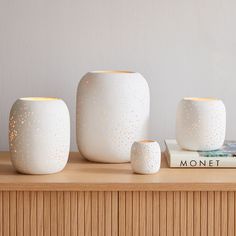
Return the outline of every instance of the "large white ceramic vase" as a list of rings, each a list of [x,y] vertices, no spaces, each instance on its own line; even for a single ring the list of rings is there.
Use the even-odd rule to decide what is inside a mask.
[[[177,111],[176,126],[176,138],[178,143],[183,149],[192,150],[208,151],[213,150],[219,149],[223,144],[225,139],[226,123],[226,112],[225,107],[222,101],[218,99],[210,98],[185,98],[180,101]]]
[[[64,102],[60,99],[54,98],[29,97],[19,99],[15,102],[10,112],[9,125],[9,144],[11,155],[11,160],[13,165],[17,171],[27,174],[47,174],[59,172],[64,168],[68,160],[70,141],[70,120],[68,108]]]
[[[133,142],[142,139],[146,139],[147,135],[148,127],[150,104],[149,88],[147,83],[141,74],[133,72],[123,71],[94,71],[86,74],[81,80],[78,87],[77,96],[77,143],[79,150],[84,157],[92,161],[110,163],[120,163],[130,161],[130,150]]]

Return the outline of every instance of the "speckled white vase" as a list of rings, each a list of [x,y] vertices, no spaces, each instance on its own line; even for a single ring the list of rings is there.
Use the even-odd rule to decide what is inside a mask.
[[[30,98],[22,98],[17,100],[11,109],[9,121],[9,143],[11,155],[11,160],[13,165],[17,171],[27,174],[49,174],[61,171],[65,166],[68,160],[70,141],[70,118],[68,109],[66,105],[61,99],[53,98],[41,98],[34,97]]]
[[[130,150],[132,143],[136,140],[145,139],[147,135],[149,116],[149,105],[150,101],[148,84],[141,74],[132,72],[122,71],[94,71],[86,74],[79,83],[77,95],[77,143],[79,150],[84,157],[92,161],[110,163],[120,163],[130,161]]]
[[[183,149],[192,150],[197,151],[195,150],[205,151],[216,150],[220,148],[223,144],[225,139],[226,125],[226,110],[224,105],[222,101],[218,99],[208,98],[185,98],[180,101],[177,111],[176,126],[176,138],[178,143]]]
[[[134,142],[131,149],[131,165],[132,169],[135,173],[144,174],[153,174],[159,171],[161,162],[161,152],[159,144],[155,141],[149,140],[143,140],[145,141]]]

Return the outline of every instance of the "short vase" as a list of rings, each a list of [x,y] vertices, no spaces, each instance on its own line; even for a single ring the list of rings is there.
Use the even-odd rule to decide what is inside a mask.
[[[145,141],[134,142],[131,149],[131,165],[133,172],[140,174],[153,174],[158,172],[160,168],[161,160],[161,152],[159,144],[155,141],[151,140],[143,140]]]
[[[123,71],[94,71],[86,74],[79,83],[77,95],[77,141],[78,149],[85,158],[91,161],[109,163],[121,163],[130,161],[130,150],[132,143],[136,140],[145,139],[147,135],[149,118],[149,105],[150,101],[148,84],[141,74],[133,72]]]
[[[16,170],[22,173],[29,174],[49,174],[61,171],[65,166],[68,159],[70,143],[70,118],[68,109],[66,105],[61,99],[53,98],[30,97],[28,98],[22,98],[17,100],[11,109],[9,121],[9,143],[12,163]]]
[[[181,148],[188,150],[199,151],[207,151],[216,150],[222,147],[225,139],[226,125],[226,110],[224,104],[221,100],[212,98],[185,98],[180,101],[177,111],[176,124],[176,136],[177,142]]]

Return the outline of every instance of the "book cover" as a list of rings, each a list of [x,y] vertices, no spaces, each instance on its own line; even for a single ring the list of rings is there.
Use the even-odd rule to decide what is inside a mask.
[[[180,148],[175,140],[165,140],[166,150],[166,156],[170,167],[191,168],[202,168],[206,167],[227,168],[236,168],[236,141],[226,141],[221,149],[212,151],[191,151],[185,150]]]

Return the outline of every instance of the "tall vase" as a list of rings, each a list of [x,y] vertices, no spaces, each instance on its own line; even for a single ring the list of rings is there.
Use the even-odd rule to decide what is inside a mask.
[[[81,80],[78,87],[77,96],[77,143],[79,150],[84,157],[92,161],[110,163],[130,162],[130,150],[134,141],[148,138],[147,137],[150,103],[149,88],[147,83],[141,74],[133,72],[123,71],[94,71],[86,74]]]

